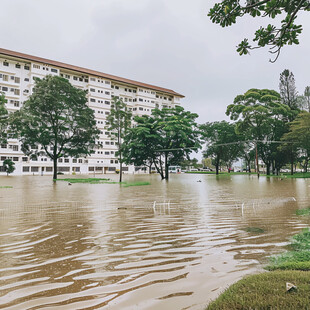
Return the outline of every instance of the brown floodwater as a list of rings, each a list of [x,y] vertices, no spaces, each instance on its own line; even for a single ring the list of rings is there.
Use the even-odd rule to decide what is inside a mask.
[[[0,309],[49,309],[54,310],[71,309],[202,309],[223,290],[246,274],[260,272],[268,260],[268,256],[283,252],[291,236],[310,224],[310,217],[296,216],[296,209],[310,207],[310,179],[281,179],[240,175],[231,177],[181,174],[172,176],[169,182],[162,182],[157,175],[124,176],[126,180],[151,181],[151,186],[121,187],[117,184],[74,184],[70,186],[64,181],[54,185],[50,176],[0,177]],[[262,228],[265,232],[255,233],[245,231],[250,227]],[[10,185],[14,188],[2,188]]]

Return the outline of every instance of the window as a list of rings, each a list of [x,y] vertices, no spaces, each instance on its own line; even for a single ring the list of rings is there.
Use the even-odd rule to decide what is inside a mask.
[[[110,105],[110,102],[109,101],[105,101],[106,106],[107,105]]]
[[[25,78],[24,81],[29,82],[29,78]]]
[[[105,154],[106,155],[110,155],[110,152],[106,151]]]
[[[110,82],[109,81],[105,81],[105,84],[110,84]]]
[[[13,157],[13,161],[16,162],[20,161],[19,160],[19,158],[17,157]]]
[[[140,109],[138,110],[143,111],[143,108],[141,107],[138,108]]]
[[[107,115],[111,114],[107,111],[104,113]]]
[[[46,172],[52,172],[53,171],[53,167],[46,167]]]
[[[8,91],[8,87],[2,87],[2,91]]]
[[[97,101],[93,98],[90,98],[90,102],[95,102]]]
[[[2,156],[0,157],[1,161],[2,161],[6,160],[6,156]]]
[[[69,159],[67,158],[65,158],[64,161],[65,163],[69,163]]]
[[[14,89],[14,95],[15,95],[19,96],[20,94],[20,90],[18,89]],[[24,91],[25,93],[26,91],[26,90]],[[30,90],[27,91],[28,93],[29,91]]]
[[[21,68],[21,65],[20,64],[16,64],[15,67],[19,69]]]
[[[79,79],[75,76],[73,76],[73,80],[77,80]]]
[[[95,89],[94,88],[90,88],[91,93],[92,92],[95,92]]]
[[[115,86],[115,89],[119,89],[119,86]]]
[[[58,160],[59,163],[62,163],[63,161],[62,157],[61,159],[60,157]]]
[[[9,63],[6,61],[4,61],[3,64],[3,66],[9,66]]]
[[[38,69],[40,69],[40,65],[34,64],[33,63],[33,68]]]
[[[113,164],[115,162],[112,160],[110,160],[110,163]]]
[[[79,158],[78,163],[82,163],[83,162],[81,158],[80,160]]]
[[[30,67],[27,65],[25,65],[24,68],[26,70],[30,70]]]
[[[80,167],[75,167],[74,170],[75,168],[75,172],[80,172]]]
[[[7,144],[1,144],[1,148],[7,149],[5,148],[7,148]]]
[[[13,145],[13,149],[12,147],[13,151],[18,151],[19,148],[18,145]]]
[[[16,83],[20,83],[20,78],[18,77],[14,77],[15,84]]]
[[[88,167],[88,171],[94,171],[94,167]]]
[[[51,68],[51,72],[56,73],[58,73],[58,70],[53,68]]]
[[[90,78],[90,82],[91,81],[95,82],[97,80],[94,78]]]
[[[110,167],[109,166],[108,171],[116,171],[116,168],[114,167]]]
[[[58,166],[57,171],[62,172],[70,172],[70,167],[59,167]]]
[[[8,81],[8,75],[3,75],[2,77],[3,81]]]
[[[25,162],[29,161],[28,160],[28,157],[22,157],[22,161]]]
[[[77,163],[77,159],[73,159],[72,161],[73,163]]]
[[[105,92],[106,95],[110,95],[110,92],[106,91]]]
[[[38,172],[39,171],[39,167],[31,167],[31,172]]]
[[[29,172],[30,168],[29,170],[30,167],[23,167],[23,172]]]
[[[143,102],[143,99],[141,98],[138,99],[140,100],[138,101]]]

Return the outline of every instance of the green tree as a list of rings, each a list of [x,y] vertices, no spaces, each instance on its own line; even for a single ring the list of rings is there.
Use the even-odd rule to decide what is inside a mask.
[[[99,134],[94,117],[94,111],[87,106],[86,91],[73,87],[68,80],[57,76],[47,76],[41,80],[37,79],[32,94],[20,110],[14,113],[12,124],[13,130],[17,132],[22,144],[22,149],[25,154],[31,156],[47,156],[53,160],[54,171],[53,178],[57,180],[57,162],[59,158],[68,156],[73,157],[85,156],[91,154],[96,144],[96,140]]]
[[[118,150],[116,154],[118,158],[119,163],[120,167],[119,176],[119,182],[122,182],[122,172],[123,174],[122,168],[123,158],[122,154],[123,144],[123,140],[126,135],[131,124],[132,117],[132,113],[128,109],[126,105],[121,98],[113,97],[112,105],[109,116],[107,118],[108,126],[107,124],[106,129],[110,132],[109,135],[112,139],[116,141],[117,146]]]
[[[0,143],[6,143],[7,136],[8,118],[8,112],[5,106],[6,101],[4,94],[0,93]]]
[[[15,163],[10,159],[5,159],[3,162],[3,168],[4,170],[7,174],[8,175],[14,172],[15,170]]]
[[[279,86],[281,99],[282,103],[287,105],[292,109],[297,109],[297,99],[298,93],[296,89],[294,75],[290,70],[286,69],[280,74],[280,81]]]
[[[169,179],[169,174],[168,169],[169,165],[176,165],[186,158],[189,159],[189,154],[194,150],[200,147],[200,132],[196,122],[197,114],[186,111],[181,107],[177,106],[171,109],[165,108],[161,110],[157,109],[153,110],[151,116],[146,115],[134,118],[136,125],[132,128],[130,128],[128,133],[124,139],[124,160],[127,164],[132,163],[136,165],[154,165],[157,171],[161,176],[162,179]]]
[[[246,38],[237,46],[237,50],[240,55],[249,54],[249,51],[258,48],[269,47],[269,52],[273,54],[275,58],[270,62],[275,62],[280,54],[282,47],[286,45],[299,44],[299,36],[302,31],[302,26],[297,24],[296,23],[298,13],[302,11],[310,11],[310,5],[309,0],[253,0],[249,1],[233,0],[224,0],[215,4],[209,11],[208,15],[213,23],[219,24],[223,27],[227,27],[237,22],[237,19],[248,15],[256,18],[263,17],[271,19],[275,19],[277,17],[282,17],[281,24],[277,26],[269,23],[266,27],[261,26],[255,33],[253,40],[254,45],[250,44],[248,39]]]
[[[277,152],[277,145],[269,141],[279,141],[282,136],[288,129],[288,119],[295,113],[286,105],[281,103],[280,94],[273,90],[263,89],[264,90],[254,89],[250,89],[243,95],[239,95],[234,99],[234,103],[228,106],[227,109],[226,114],[230,116],[231,120],[236,121],[236,129],[237,133],[241,133],[254,142],[257,141],[258,152],[260,157],[266,165],[267,169],[267,174],[270,174],[271,165],[275,157],[275,152]]]
[[[302,110],[304,110],[310,112],[310,86],[307,86],[304,91],[304,93],[303,95],[298,97],[299,104],[299,108]]]
[[[301,153],[301,157],[304,162],[303,165],[306,172],[310,158],[310,113],[305,111],[297,116],[294,121],[290,123],[290,129],[288,133],[284,134],[282,140],[291,142],[291,144]]]
[[[203,154],[205,158],[210,157],[214,160],[215,170],[216,168],[216,174],[219,174],[219,170],[221,162],[224,162],[229,172],[233,162],[241,155],[242,149],[242,143],[239,143],[240,139],[236,133],[234,124],[229,123],[225,121],[218,122],[206,123],[200,126],[201,132],[202,130],[202,135],[207,145],[206,149]]]

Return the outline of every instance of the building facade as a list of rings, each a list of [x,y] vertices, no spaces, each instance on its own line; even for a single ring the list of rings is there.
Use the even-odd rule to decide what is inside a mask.
[[[6,107],[9,112],[13,112],[21,108],[23,104],[31,94],[35,83],[35,78],[42,78],[47,75],[59,75],[69,80],[72,85],[88,91],[88,104],[94,111],[97,126],[100,131],[100,140],[102,148],[96,149],[93,155],[81,158],[59,158],[58,171],[65,173],[101,174],[115,172],[120,166],[115,155],[117,149],[114,141],[112,141],[106,129],[106,117],[110,114],[112,96],[121,97],[134,115],[149,115],[154,108],[174,107],[180,105],[180,101],[184,96],[172,90],[111,75],[96,71],[42,58],[0,48],[0,92],[4,94],[7,100]],[[15,139],[8,139],[7,144],[0,144],[0,167],[4,160],[10,158],[15,164],[16,169],[12,175],[36,175],[53,174],[53,163],[48,157],[42,156],[35,159],[31,159],[22,153],[19,141]],[[141,167],[125,166],[123,171],[134,172],[139,172]],[[0,174],[4,174],[3,169],[0,169]]]

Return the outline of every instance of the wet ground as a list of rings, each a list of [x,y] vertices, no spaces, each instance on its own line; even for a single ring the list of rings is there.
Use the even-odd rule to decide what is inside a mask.
[[[310,224],[310,217],[295,216],[296,209],[310,207],[310,179],[279,179],[241,175],[230,177],[216,177],[212,175],[172,175],[169,183],[161,181],[157,175],[125,176],[127,180],[150,181],[151,185],[125,188],[115,184],[74,184],[70,186],[65,182],[58,182],[54,186],[51,176],[0,177],[0,186],[10,186],[14,188],[0,188],[0,309],[137,309],[203,309],[210,299],[215,297],[230,284],[246,274],[261,271],[269,256],[284,251],[291,236]],[[246,228],[261,228],[263,232],[247,232]]]

